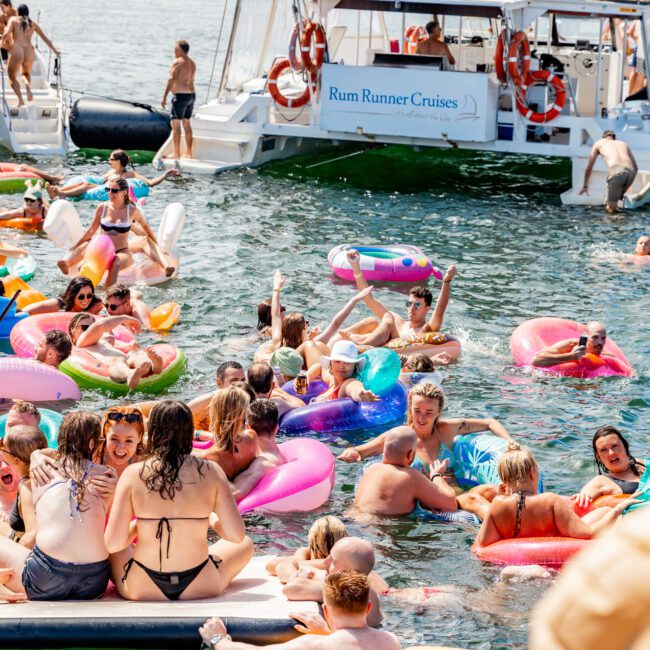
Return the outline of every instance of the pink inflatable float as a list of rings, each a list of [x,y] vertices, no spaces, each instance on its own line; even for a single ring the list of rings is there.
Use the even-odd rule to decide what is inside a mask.
[[[548,317],[541,317],[526,321],[516,328],[510,339],[510,349],[515,362],[519,366],[530,366],[534,355],[545,347],[566,339],[579,338],[584,332],[584,325],[567,319]],[[569,362],[537,369],[564,376],[587,378],[609,376],[631,376],[634,372],[623,352],[612,339],[608,338],[605,345],[602,356],[587,354],[579,361]]]
[[[78,400],[81,396],[80,390],[76,383],[68,376],[56,369],[31,359],[21,359],[13,357],[0,358],[0,399],[19,399],[29,401],[48,401],[66,399]]]
[[[238,503],[239,510],[242,514],[255,509],[262,509],[272,512],[304,512],[314,510],[327,501],[333,487],[335,472],[333,455],[324,443],[311,439],[295,439],[279,445],[286,463],[268,473],[255,487],[251,492]]]
[[[354,281],[353,271],[347,258],[347,251],[352,250],[358,250],[360,257],[360,267],[364,278],[368,281],[401,282],[422,282],[433,274],[438,280],[443,280],[443,272],[433,264],[419,247],[408,245],[362,246],[344,244],[333,248],[328,255],[328,263],[336,275],[345,280]]]
[[[553,568],[559,568],[575,554],[588,546],[591,540],[559,537],[531,537],[502,540],[486,546],[473,545],[472,550],[479,559],[499,564],[512,565],[529,565],[536,564]]]

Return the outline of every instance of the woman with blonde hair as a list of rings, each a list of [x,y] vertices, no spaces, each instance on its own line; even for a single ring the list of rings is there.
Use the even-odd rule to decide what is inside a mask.
[[[256,455],[256,439],[254,431],[245,427],[246,411],[250,402],[250,396],[241,386],[232,385],[216,391],[211,401],[209,409],[210,425],[210,430],[213,435],[213,445],[209,448],[195,453],[199,457],[216,462],[223,470],[231,481],[253,461]]]
[[[487,546],[503,539],[534,537],[566,537],[582,539],[589,539],[613,524],[623,511],[633,500],[623,500],[612,508],[598,508],[581,518],[577,516],[564,498],[551,492],[538,493],[539,475],[538,465],[530,449],[511,441],[498,463],[498,472],[503,485],[503,494],[495,497],[489,507],[476,539],[479,546]]]

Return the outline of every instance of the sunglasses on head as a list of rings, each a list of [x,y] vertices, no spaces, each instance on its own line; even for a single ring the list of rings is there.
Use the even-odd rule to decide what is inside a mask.
[[[142,416],[138,413],[126,413],[126,414],[119,412],[109,412],[107,415],[108,420],[115,422],[119,422],[123,419],[128,423],[132,424],[138,422],[142,422]]]
[[[411,307],[415,307],[413,308],[418,309],[422,306],[422,303],[420,302],[407,300],[405,303],[407,309]]]
[[[125,190],[123,190],[119,188],[109,187],[111,188],[106,188],[108,193],[115,194],[120,192]]]

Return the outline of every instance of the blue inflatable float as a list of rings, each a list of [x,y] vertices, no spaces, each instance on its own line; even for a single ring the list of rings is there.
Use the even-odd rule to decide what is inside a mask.
[[[41,419],[39,427],[44,433],[47,438],[49,447],[55,449],[58,447],[58,433],[63,417],[60,413],[49,409],[39,408]],[[6,426],[7,413],[0,418],[0,439],[4,438]]]
[[[29,316],[25,313],[17,310],[15,302],[0,322],[0,339],[9,339],[10,332],[16,323]],[[10,301],[10,299],[0,295],[0,314],[2,314]]]
[[[107,201],[109,199],[104,178],[101,176],[87,176],[76,176],[68,180],[63,188],[76,184],[87,182],[96,184],[96,186],[88,190],[82,195],[74,198],[78,200]],[[136,199],[144,197],[149,194],[149,186],[143,181],[137,178],[127,179],[128,184]]]

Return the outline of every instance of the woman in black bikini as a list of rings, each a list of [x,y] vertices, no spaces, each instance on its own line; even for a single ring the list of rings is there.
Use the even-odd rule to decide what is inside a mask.
[[[111,554],[112,577],[121,596],[130,600],[186,600],[210,598],[221,594],[252,557],[254,545],[245,534],[245,528],[224,474],[217,464],[192,456],[193,424],[191,411],[184,402],[168,400],[159,403],[151,410],[148,428],[149,459],[126,467],[120,479],[105,534],[107,547]],[[220,541],[209,546],[207,539],[209,517],[214,512],[218,516]],[[137,545],[131,544],[137,536]]]
[[[636,460],[630,453],[629,444],[619,430],[612,426],[607,425],[598,429],[594,435],[592,443],[594,458],[599,474],[588,482],[573,498],[582,509],[589,506],[591,502],[599,497],[609,495],[633,494],[637,491],[640,479],[646,468],[645,464]]]
[[[107,182],[107,191],[109,195],[109,202],[100,204],[97,208],[93,221],[80,240],[75,244],[66,257],[58,262],[59,269],[66,275],[69,271],[70,266],[82,260],[88,242],[98,230],[112,238],[115,248],[116,256],[111,266],[106,285],[110,286],[117,281],[119,270],[132,263],[131,251],[129,245],[129,235],[132,230],[137,235],[144,235],[145,242],[139,248],[155,262],[163,267],[168,278],[174,273],[175,268],[167,265],[163,252],[160,248],[154,234],[145,218],[130,200],[128,182],[121,178]]]

